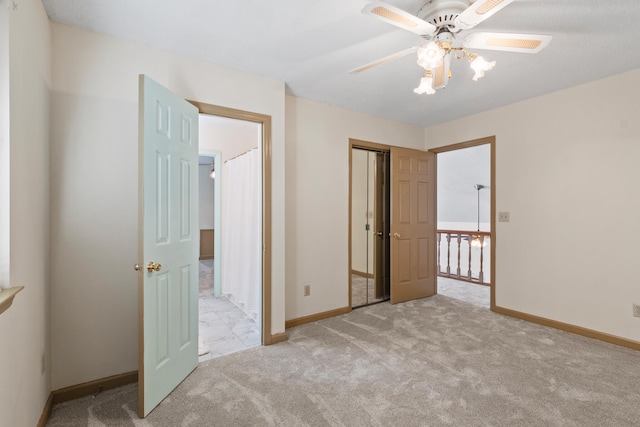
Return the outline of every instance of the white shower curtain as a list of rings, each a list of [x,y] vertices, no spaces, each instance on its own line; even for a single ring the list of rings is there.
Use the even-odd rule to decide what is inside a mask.
[[[221,176],[222,194],[222,266],[222,293],[257,321],[260,308],[261,292],[261,252],[262,240],[261,217],[262,213],[261,174],[260,153],[258,149],[254,149],[226,162]]]

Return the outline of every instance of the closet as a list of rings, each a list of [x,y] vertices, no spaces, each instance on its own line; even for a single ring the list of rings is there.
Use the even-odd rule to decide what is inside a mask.
[[[353,145],[351,149],[351,268],[350,276],[351,288],[351,307],[358,307],[389,300],[390,296],[390,176],[390,152],[386,150],[379,150],[366,147],[360,147]]]

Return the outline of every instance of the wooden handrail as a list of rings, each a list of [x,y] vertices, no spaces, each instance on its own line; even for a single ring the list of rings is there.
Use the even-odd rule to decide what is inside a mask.
[[[484,231],[464,230],[455,230],[437,229],[436,232],[438,233],[454,235],[460,234],[463,235],[474,235],[487,236],[491,237],[491,232]]]

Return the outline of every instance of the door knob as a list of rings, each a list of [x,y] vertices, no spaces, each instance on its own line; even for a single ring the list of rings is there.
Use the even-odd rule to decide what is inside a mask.
[[[154,263],[153,261],[150,261],[147,266],[147,269],[150,273],[154,271],[160,271],[162,267],[162,265],[158,263]]]
[[[379,231],[375,233],[378,237],[383,237],[383,232],[381,231]]]
[[[400,234],[396,232],[397,233],[393,233],[393,237],[397,239],[398,239],[402,236]]]

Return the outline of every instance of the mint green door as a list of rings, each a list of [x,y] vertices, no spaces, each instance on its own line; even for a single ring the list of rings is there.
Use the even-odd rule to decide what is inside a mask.
[[[198,365],[198,262],[199,240],[197,199],[198,195],[198,109],[144,75],[139,76],[139,259],[141,263],[139,287],[139,417],[145,417]]]

